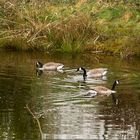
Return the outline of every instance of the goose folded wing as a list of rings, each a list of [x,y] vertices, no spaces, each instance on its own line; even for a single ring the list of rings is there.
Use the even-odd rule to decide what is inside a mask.
[[[98,94],[107,95],[108,97],[111,93],[115,93],[117,91],[112,90],[102,86],[96,86],[98,87],[93,87],[90,89],[97,91]]]
[[[108,70],[106,69],[108,68],[96,68],[98,69],[93,69],[88,72],[91,73],[96,74],[100,73],[103,73]]]

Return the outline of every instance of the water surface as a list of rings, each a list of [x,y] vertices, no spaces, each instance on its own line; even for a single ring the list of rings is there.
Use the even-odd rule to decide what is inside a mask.
[[[27,140],[27,139],[34,140],[40,139],[40,134],[38,126],[32,116],[25,107],[28,104],[33,113],[37,116],[40,122],[44,140],[45,139],[132,139],[140,139],[140,67],[139,58],[135,58],[127,60],[123,60],[113,56],[107,56],[91,54],[81,54],[77,55],[59,54],[34,53],[4,52],[0,52],[0,126],[0,139],[4,139]],[[120,84],[116,88],[117,93],[115,94],[116,104],[111,96],[107,97],[84,98],[83,94],[86,93],[89,87],[95,85],[103,85],[111,89],[112,83],[117,79],[121,79]],[[47,62],[52,61],[64,63],[65,67],[64,72],[44,72],[39,75],[36,74],[35,64],[36,60],[40,60],[42,62]],[[103,78],[98,78],[94,79],[90,78],[83,82],[82,73],[75,71],[78,67],[82,66],[88,69],[101,67],[105,67],[109,69],[107,76]]]

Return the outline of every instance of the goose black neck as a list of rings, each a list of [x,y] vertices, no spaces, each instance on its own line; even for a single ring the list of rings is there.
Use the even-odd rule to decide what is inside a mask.
[[[80,68],[82,69],[84,73],[83,72],[83,77],[86,78],[87,77],[87,73],[85,69],[82,67]]]
[[[116,81],[115,81],[112,86],[112,90],[115,90],[116,85]]]
[[[116,106],[118,104],[118,100],[115,95],[116,94],[112,94],[111,93],[113,102]]]
[[[82,75],[84,76],[83,77],[84,83],[86,80],[87,76]]]

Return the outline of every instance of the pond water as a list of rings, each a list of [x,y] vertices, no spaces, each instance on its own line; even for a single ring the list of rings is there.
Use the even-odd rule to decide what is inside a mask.
[[[43,139],[110,139],[140,139],[140,58],[134,58],[127,60],[123,60],[119,58],[112,56],[89,54],[70,55],[64,54],[31,53],[9,52],[0,52],[0,139],[5,140],[9,139],[24,140],[41,140],[39,128],[37,122],[26,108],[26,104],[38,119],[40,123],[43,134]],[[83,96],[91,85],[103,85],[110,88],[115,79],[120,79],[120,83],[116,88],[117,93],[112,96],[104,97],[98,96],[94,98],[87,98]],[[102,78],[90,78],[83,82],[82,77],[82,73],[75,71],[79,67],[82,66],[88,69],[103,67],[108,68],[108,73],[106,77]],[[45,71],[39,75],[36,71],[35,62],[38,60],[45,62],[55,61],[63,63],[65,67],[63,72]],[[117,102],[114,102],[114,97]]]

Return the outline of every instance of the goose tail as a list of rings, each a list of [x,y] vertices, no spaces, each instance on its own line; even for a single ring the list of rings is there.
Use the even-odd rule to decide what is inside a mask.
[[[116,93],[116,91],[112,90],[111,89],[111,93]]]
[[[107,70],[106,69],[103,73],[103,76],[107,74]]]
[[[61,70],[64,66],[63,64],[59,66],[58,65],[57,70]]]
[[[93,90],[90,90],[83,96],[87,97],[92,98],[96,96],[97,96],[97,91]]]

